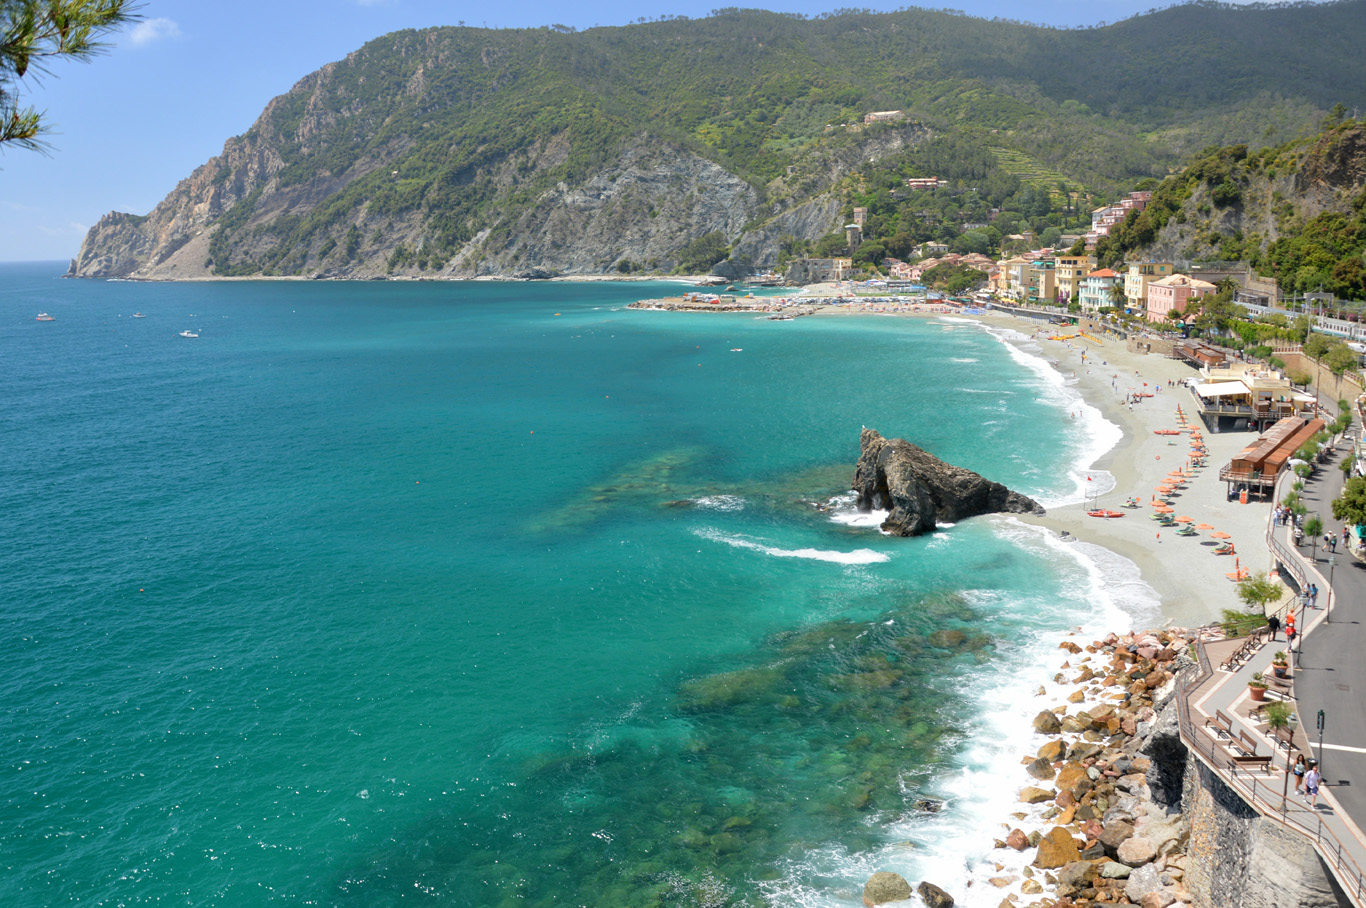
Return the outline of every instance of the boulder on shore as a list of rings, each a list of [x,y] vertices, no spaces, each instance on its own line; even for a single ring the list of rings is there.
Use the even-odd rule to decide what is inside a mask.
[[[907,880],[899,874],[887,871],[880,871],[873,874],[866,883],[863,894],[863,904],[869,908],[882,904],[909,899],[913,893],[912,888]]]
[[[888,510],[889,514],[881,527],[883,531],[900,536],[913,536],[933,531],[940,521],[951,522],[987,513],[1044,513],[1043,508],[1030,498],[966,469],[948,464],[904,439],[885,439],[876,430],[864,429],[861,435],[861,454],[852,485],[857,494],[857,504],[860,511]]]
[[[917,889],[927,908],[953,908],[955,901],[953,897],[940,887],[927,881],[922,881]]]

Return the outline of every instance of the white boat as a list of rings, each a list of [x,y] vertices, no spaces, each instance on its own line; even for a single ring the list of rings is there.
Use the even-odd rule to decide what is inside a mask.
[[[139,312],[132,314],[133,319],[134,318],[144,318],[147,317],[143,314]]]
[[[196,338],[200,336],[196,333],[192,332],[188,330],[184,330],[179,332],[179,336],[190,338]]]
[[[36,320],[43,321],[49,321],[54,320],[54,317],[45,312],[41,312],[36,316]]]

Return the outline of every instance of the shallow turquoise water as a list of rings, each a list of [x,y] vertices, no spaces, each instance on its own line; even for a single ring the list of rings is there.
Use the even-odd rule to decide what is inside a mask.
[[[975,327],[907,319],[767,319],[625,311],[624,303],[670,289],[642,284],[96,283],[55,280],[60,266],[0,268],[0,514],[3,735],[0,901],[7,905],[464,905],[843,904],[865,858],[922,821],[913,804],[966,764],[983,708],[973,689],[1015,668],[1036,638],[1093,614],[1084,570],[994,521],[970,521],[924,540],[889,539],[813,508],[846,488],[866,424],[1029,493],[1055,499],[1072,494],[1085,429],[1067,420],[1065,392]],[[927,848],[966,821],[951,811],[922,820]]]

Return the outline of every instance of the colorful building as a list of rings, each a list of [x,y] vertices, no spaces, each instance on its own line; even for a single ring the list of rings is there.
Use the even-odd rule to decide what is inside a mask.
[[[1175,274],[1174,264],[1169,262],[1131,262],[1125,264],[1124,286],[1125,306],[1135,313],[1141,313],[1146,311],[1148,283]]]
[[[1057,298],[1060,303],[1069,303],[1078,301],[1083,277],[1095,269],[1096,263],[1095,257],[1088,255],[1061,255],[1056,258],[1057,284]]]
[[[1123,277],[1111,269],[1100,269],[1087,274],[1081,281],[1079,300],[1083,311],[1092,312],[1115,305],[1112,288],[1122,285]]]
[[[1214,284],[1181,274],[1175,274],[1168,277],[1150,282],[1146,304],[1148,322],[1168,322],[1172,312],[1179,313],[1184,312],[1190,301],[1215,292],[1217,288]]]
[[[1055,302],[1057,298],[1057,275],[1055,263],[1052,259],[1041,259],[1030,262],[1026,299],[1032,302]]]

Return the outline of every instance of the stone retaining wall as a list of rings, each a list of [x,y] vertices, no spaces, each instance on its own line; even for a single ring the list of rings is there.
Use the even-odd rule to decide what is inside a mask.
[[[1351,902],[1340,889],[1333,876],[1303,835],[1257,813],[1199,759],[1188,759],[1183,788],[1182,814],[1190,820],[1186,885],[1198,908],[1351,908]]]

